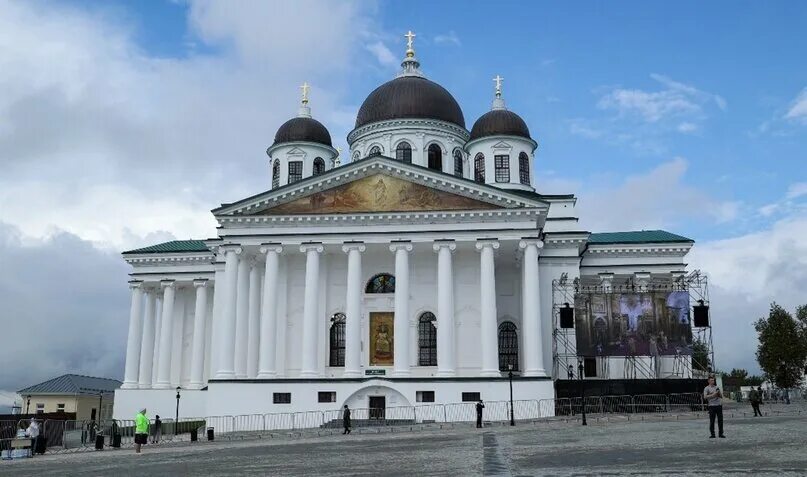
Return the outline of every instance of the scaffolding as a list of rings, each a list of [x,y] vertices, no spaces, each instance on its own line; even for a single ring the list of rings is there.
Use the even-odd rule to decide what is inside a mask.
[[[630,276],[621,282],[604,286],[599,283],[587,283],[579,278],[570,280],[565,273],[552,282],[553,356],[553,379],[574,379],[579,362],[587,357],[596,359],[597,379],[614,379],[705,378],[715,367],[711,326],[694,327],[692,305],[709,305],[708,278],[697,269],[690,273],[667,279],[656,277],[640,286]],[[642,355],[616,356],[584,356],[577,353],[575,328],[560,328],[561,307],[574,307],[576,295],[583,293],[640,293],[655,291],[687,291],[689,295],[690,311],[690,324],[692,331],[693,355],[677,353],[673,356],[646,356]],[[711,325],[711,317],[706,324]]]

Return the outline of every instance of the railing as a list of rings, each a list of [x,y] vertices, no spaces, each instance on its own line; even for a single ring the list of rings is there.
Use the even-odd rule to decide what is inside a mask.
[[[512,406],[513,418],[517,421],[549,421],[577,416],[584,411],[593,417],[598,416],[661,413],[688,413],[705,411],[705,407],[701,393],[680,393],[682,394],[617,395],[513,401]],[[216,439],[238,439],[266,433],[283,433],[303,431],[327,431],[342,428],[343,409],[333,410],[242,415],[212,416],[201,418],[183,418],[176,422],[172,419],[163,419],[161,444],[189,440],[192,431],[197,430],[199,438],[204,439],[205,428],[213,428]],[[134,420],[74,421],[46,420],[40,423],[40,437],[46,439],[47,452],[68,452],[95,448],[96,436],[102,436],[106,447],[119,443],[122,448],[134,445],[135,424]],[[351,408],[351,425],[355,429],[421,425],[433,423],[470,423],[476,421],[476,402],[455,403],[377,408]],[[512,404],[508,401],[484,402],[483,419],[486,423],[509,422]],[[6,450],[19,429],[26,429],[29,419],[16,421],[0,421],[0,449]],[[788,406],[765,402],[769,413],[787,412]],[[154,424],[151,420],[149,442],[153,442]]]

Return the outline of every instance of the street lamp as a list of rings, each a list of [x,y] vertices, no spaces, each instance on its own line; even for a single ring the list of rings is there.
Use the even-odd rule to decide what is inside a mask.
[[[512,363],[508,365],[508,372],[510,391],[510,425],[515,426],[514,416],[513,401],[513,373],[512,371],[513,367]]]
[[[27,416],[30,412],[30,403],[31,399],[30,394],[27,398],[26,410],[26,414]]]
[[[178,386],[176,389],[177,392],[176,397],[176,405],[175,426],[175,437],[178,433],[179,406],[180,400],[180,393],[181,387]]]
[[[99,397],[98,418],[99,424],[102,420],[102,411],[103,395],[103,391],[99,391]]]
[[[585,426],[587,425],[586,416],[585,393],[584,367],[582,360],[579,360],[578,369],[578,376],[581,383],[581,393],[582,415],[582,425]]]

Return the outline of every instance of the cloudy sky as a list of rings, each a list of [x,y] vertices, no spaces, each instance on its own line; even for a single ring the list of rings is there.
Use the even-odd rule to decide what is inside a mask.
[[[403,35],[409,28],[417,32],[416,48],[426,74],[446,87],[461,103],[469,125],[491,105],[493,75],[503,75],[506,104],[525,118],[540,144],[535,168],[539,192],[578,193],[583,223],[590,231],[663,228],[698,240],[688,262],[710,274],[717,366],[755,369],[753,320],[764,314],[773,299],[791,309],[807,300],[807,75],[803,60],[807,6],[801,3],[681,2],[669,6],[627,2],[548,5],[529,2],[245,2],[173,1],[157,2],[0,2],[0,268],[0,325],[6,338],[0,350],[0,390],[15,390],[68,371],[121,378],[128,316],[127,270],[119,251],[174,238],[205,238],[215,234],[210,208],[269,188],[269,176],[265,153],[278,125],[296,113],[299,84],[310,82],[313,114],[327,126],[342,149],[360,103],[373,88],[393,77],[405,49]]]

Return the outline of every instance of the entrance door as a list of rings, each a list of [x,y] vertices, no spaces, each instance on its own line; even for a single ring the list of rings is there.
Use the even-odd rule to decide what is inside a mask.
[[[383,420],[385,416],[385,396],[369,396],[369,418]]]

